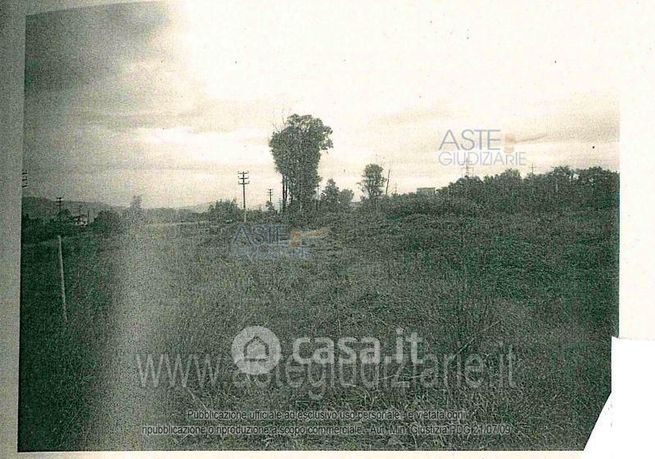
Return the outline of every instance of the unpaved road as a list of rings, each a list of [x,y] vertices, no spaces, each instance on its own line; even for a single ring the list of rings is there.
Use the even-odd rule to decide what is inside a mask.
[[[162,332],[171,328],[178,318],[180,305],[178,291],[180,287],[174,283],[171,271],[178,253],[161,250],[158,240],[143,238],[125,238],[116,256],[121,257],[120,269],[115,286],[113,335],[111,344],[107,347],[103,360],[110,363],[102,378],[105,386],[101,388],[97,405],[93,407],[92,426],[87,448],[97,450],[136,449],[163,449],[167,447],[168,437],[143,437],[140,426],[164,422],[171,408],[166,388],[157,389],[143,385],[138,370],[137,355],[158,354],[174,347],[173,337]]]

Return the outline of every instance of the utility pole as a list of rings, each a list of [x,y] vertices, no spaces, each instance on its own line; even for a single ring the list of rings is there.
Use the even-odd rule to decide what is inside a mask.
[[[273,202],[272,200],[272,196],[273,190],[274,189],[270,188],[268,190],[269,201],[271,204],[271,206]]]
[[[390,168],[388,171],[386,183],[385,192],[385,196],[389,195],[388,194],[389,183],[390,173]]]
[[[464,169],[464,176],[465,178],[469,178],[473,173],[473,168],[470,164],[468,158],[467,158]]]
[[[286,176],[282,175],[282,195],[280,207],[280,211],[285,214],[286,209],[288,190],[288,184]]]
[[[57,206],[58,208],[58,212],[57,217],[59,222],[61,223],[62,212],[63,202],[63,197],[59,196],[60,197],[56,197]]]
[[[248,171],[243,171],[238,173],[239,179],[239,183],[242,187],[243,205],[243,220],[245,224],[247,220],[246,211],[246,193],[245,189],[246,185],[250,183],[249,180]]]
[[[532,163],[531,166],[531,174],[534,175],[534,169],[535,171],[534,163]]]

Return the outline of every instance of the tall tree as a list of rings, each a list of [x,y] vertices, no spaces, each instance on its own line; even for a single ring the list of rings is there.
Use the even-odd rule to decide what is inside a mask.
[[[210,220],[224,222],[233,222],[239,220],[241,211],[235,199],[231,200],[218,200],[214,205],[210,205],[207,213]]]
[[[145,213],[142,207],[142,196],[138,195],[133,196],[133,197],[129,207],[124,211],[123,216],[123,220],[125,224],[130,225],[138,225],[144,222],[145,217]]]
[[[328,179],[324,188],[321,193],[320,200],[321,209],[328,212],[333,212],[338,209],[339,199],[339,195],[340,191],[333,179]]]
[[[345,211],[349,210],[354,194],[352,190],[348,189],[343,189],[339,191],[338,198],[338,204],[339,210]]]
[[[383,194],[383,189],[387,179],[383,175],[383,168],[376,164],[367,164],[365,167],[361,182],[359,182],[362,191],[368,199],[374,200]]]
[[[121,231],[122,227],[122,223],[120,215],[116,212],[111,210],[101,210],[98,214],[91,225],[92,230],[96,232],[107,234],[113,233]]]
[[[290,208],[302,212],[303,208],[308,209],[320,180],[318,173],[318,166],[322,152],[332,148],[333,144],[331,139],[332,129],[324,124],[320,119],[307,115],[302,116],[295,114],[288,117],[283,127],[272,134],[269,144],[277,170],[282,176],[283,191],[282,189],[283,210],[286,210],[288,204]]]

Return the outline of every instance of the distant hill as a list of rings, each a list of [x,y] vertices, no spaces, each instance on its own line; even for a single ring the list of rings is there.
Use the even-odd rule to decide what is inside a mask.
[[[194,213],[199,213],[206,212],[210,203],[178,208],[146,208],[144,209],[147,220],[152,221],[163,222],[184,220]],[[48,220],[57,216],[58,209],[56,201],[41,197],[24,196],[22,200],[22,215],[26,214],[33,218],[38,218]],[[121,213],[127,208],[123,206],[113,206],[102,202],[68,201],[63,200],[62,209],[67,209],[74,215],[90,213],[91,221],[95,218],[100,211],[111,210]]]
[[[56,217],[58,209],[56,201],[40,197],[26,196],[22,198],[22,214],[26,214],[33,218],[35,217],[43,219],[47,219]],[[89,211],[92,220],[100,211],[107,210],[123,211],[124,207],[113,206],[100,202],[70,201],[63,200],[62,209],[68,209],[74,215],[81,213],[85,214]]]

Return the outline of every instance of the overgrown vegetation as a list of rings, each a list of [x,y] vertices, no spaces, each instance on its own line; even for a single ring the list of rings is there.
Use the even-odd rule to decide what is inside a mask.
[[[32,449],[120,448],[173,449],[202,448],[245,449],[356,449],[438,449],[525,448],[527,437],[535,449],[581,449],[609,392],[609,337],[617,329],[618,231],[616,209],[561,210],[556,212],[479,214],[461,210],[475,204],[460,197],[397,197],[386,200],[378,211],[365,207],[353,211],[322,214],[317,224],[330,227],[330,237],[312,243],[310,260],[284,259],[246,262],[232,258],[223,238],[199,233],[161,238],[130,232],[102,238],[89,234],[65,237],[70,323],[64,326],[60,316],[54,245],[24,245],[21,346],[21,444]],[[438,352],[457,352],[464,358],[475,353],[481,355],[490,369],[498,369],[498,355],[511,350],[516,356],[515,387],[494,385],[495,372],[483,387],[395,388],[344,387],[325,390],[317,400],[312,387],[234,387],[229,351],[232,338],[245,326],[255,323],[271,328],[285,346],[298,336],[373,336],[390,343],[398,326],[418,332]],[[141,437],[138,425],[154,423],[153,409],[139,410],[144,401],[166,413],[166,422],[183,423],[188,408],[307,410],[422,410],[445,408],[466,410],[475,422],[512,424],[513,435],[474,437],[453,436],[427,437],[397,436],[347,437],[189,437],[173,443],[170,437]],[[133,355],[145,352],[223,355],[228,363],[221,366],[216,386],[141,387]],[[110,412],[98,404],[109,380],[117,378],[127,386]],[[126,324],[138,323],[141,331],[115,354]],[[90,425],[116,425],[115,432],[96,432]],[[453,207],[436,206],[436,202],[450,202]]]
[[[306,241],[311,257],[235,258],[229,246],[244,216],[236,201],[219,200],[202,213],[142,209],[139,196],[124,211],[103,210],[88,227],[77,225],[69,212],[48,221],[23,216],[19,450],[128,449],[525,449],[582,449],[610,390],[610,338],[618,327],[618,174],[598,168],[575,170],[561,166],[546,174],[522,176],[514,170],[483,178],[465,177],[431,194],[388,195],[383,167],[369,163],[362,172],[362,202],[353,206],[354,193],[330,179],[317,194],[319,156],[331,147],[331,129],[315,117],[292,115],[269,141],[282,182],[283,196],[281,209],[247,210],[247,222],[285,224],[295,233],[311,229],[322,236]],[[420,385],[412,367],[394,367],[394,386],[385,375],[373,384],[315,386],[310,379],[297,386],[259,380],[259,384],[235,384],[235,368],[229,353],[234,335],[253,323],[270,328],[279,338],[286,356],[294,339],[301,337],[371,337],[393,344],[399,329],[418,333],[433,353],[457,357],[443,364],[446,371],[461,379],[460,361],[476,356],[488,371],[480,386],[446,383],[436,386]],[[251,410],[401,411],[464,410],[470,423],[511,425],[509,435],[446,435],[416,436],[409,433],[363,436],[273,436],[143,437],[140,427],[160,423],[186,425],[188,409]],[[197,382],[144,386],[134,357],[148,353],[176,356],[219,356],[215,384]],[[63,234],[69,322],[62,320],[57,268],[57,249],[50,239]],[[505,355],[515,356],[511,385]]]

